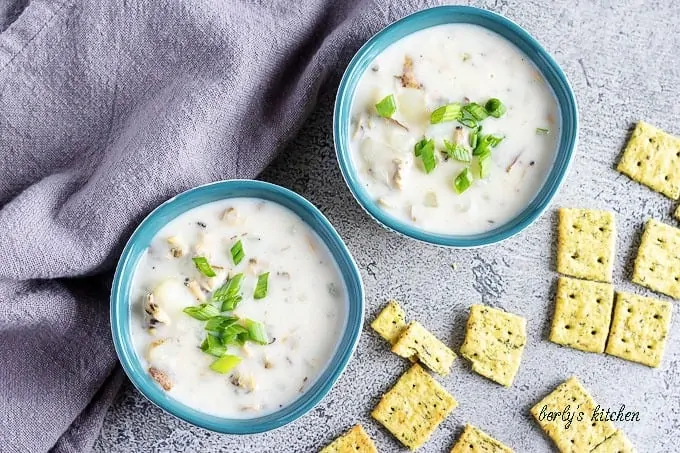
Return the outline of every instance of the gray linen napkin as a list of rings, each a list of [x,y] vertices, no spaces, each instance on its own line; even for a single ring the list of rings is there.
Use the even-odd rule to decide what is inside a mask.
[[[255,177],[301,125],[324,83],[330,88],[354,51],[374,32],[391,21],[424,6],[425,2],[342,0],[219,1],[215,0],[4,0],[0,6],[0,452],[89,451],[122,378],[111,342],[108,318],[108,294],[112,270],[125,240],[142,217],[160,202],[185,189],[214,180]]]

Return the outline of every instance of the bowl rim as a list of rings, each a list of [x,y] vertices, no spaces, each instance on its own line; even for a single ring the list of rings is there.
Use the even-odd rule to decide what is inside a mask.
[[[111,287],[110,306],[111,332],[116,353],[127,376],[141,394],[159,408],[184,421],[196,426],[223,434],[253,434],[275,430],[298,419],[316,406],[327,394],[335,384],[346,368],[357,347],[364,321],[365,292],[363,282],[357,265],[345,243],[330,222],[319,209],[301,195],[278,185],[258,180],[235,179],[213,182],[189,189],[164,201],[145,217],[130,236],[119,258]],[[171,220],[193,208],[215,201],[225,200],[230,198],[261,198],[278,204],[292,211],[320,237],[331,253],[347,288],[346,311],[343,329],[331,357],[310,388],[290,404],[272,413],[251,419],[239,419],[214,416],[196,410],[174,399],[159,387],[142,369],[131,338],[129,291],[139,258],[159,229]],[[171,219],[166,220],[157,228],[150,224],[167,213]],[[276,199],[252,195],[242,195],[244,191],[260,192]],[[211,195],[212,191],[224,194],[219,198],[204,200]],[[182,207],[179,203],[190,203],[195,198],[196,204]],[[300,212],[310,215],[306,220]]]
[[[355,54],[346,68],[339,85],[334,105],[333,124],[333,137],[336,156],[344,180],[352,195],[363,210],[383,227],[402,236],[422,242],[439,246],[454,248],[476,248],[498,243],[518,234],[538,219],[545,211],[565,180],[573,160],[578,141],[579,120],[578,115],[578,105],[572,88],[562,68],[537,40],[519,25],[502,15],[477,7],[458,5],[444,5],[424,9],[406,16],[386,26],[371,37]],[[378,47],[378,54],[390,45],[411,33],[446,23],[460,23],[477,25],[498,34],[519,49],[542,74],[555,97],[560,115],[560,136],[554,161],[542,185],[535,196],[522,211],[509,221],[489,231],[471,235],[454,235],[431,232],[414,226],[399,219],[380,208],[355,179],[356,173],[348,143],[349,129],[343,134],[344,123],[349,121],[353,98],[357,83],[367,66],[361,67],[366,54]],[[397,34],[400,29],[412,26],[417,28],[393,39],[390,35]],[[464,19],[459,21],[440,21],[443,15],[451,16],[460,15]],[[546,75],[546,68],[554,79],[554,84]],[[518,42],[532,51],[530,55]],[[500,34],[499,29],[508,34]]]

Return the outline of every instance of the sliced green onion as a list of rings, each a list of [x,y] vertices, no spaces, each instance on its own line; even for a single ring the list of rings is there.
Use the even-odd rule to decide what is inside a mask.
[[[232,311],[242,299],[242,295],[238,294],[241,288],[241,284],[244,277],[243,272],[235,275],[213,293],[211,300],[211,302],[217,302],[222,304],[221,307],[222,311]]]
[[[216,372],[223,374],[228,372],[235,368],[241,361],[241,357],[233,355],[225,355],[215,360],[210,366],[210,369]]]
[[[206,353],[214,356],[219,357],[223,356],[226,352],[226,347],[222,343],[219,338],[212,335],[208,335],[202,343],[200,347],[202,351]]]
[[[213,269],[206,258],[202,256],[191,258],[199,272],[207,277],[214,277],[217,275]]]
[[[505,106],[499,99],[495,98],[490,98],[485,105],[485,108],[488,114],[496,118],[500,118],[508,110]]]
[[[462,145],[456,143],[452,143],[447,140],[444,140],[445,151],[447,155],[451,158],[460,162],[464,162],[468,163],[471,162],[471,154],[469,150]]]
[[[501,143],[504,138],[505,137],[500,137],[492,135],[488,135],[484,137],[485,139],[488,143],[490,147],[496,147],[497,145]]]
[[[455,179],[453,185],[456,192],[460,194],[467,190],[471,185],[473,181],[472,173],[469,168],[465,168]]]
[[[484,107],[477,103],[473,102],[465,105],[463,108],[464,112],[466,112],[477,121],[481,121],[487,118],[489,114]]]
[[[390,94],[377,103],[375,106],[377,113],[382,117],[387,118],[391,118],[397,109],[396,102],[393,94]]]
[[[254,292],[254,299],[261,299],[267,296],[268,288],[268,282],[269,272],[259,275]]]
[[[476,147],[473,152],[473,156],[478,156],[490,151],[490,148],[496,147],[504,138],[491,135],[478,136]]]
[[[238,240],[231,248],[230,250],[233,261],[235,265],[237,265],[241,262],[245,255],[243,249],[242,241]]]
[[[249,340],[263,345],[269,343],[268,337],[264,326],[262,323],[258,322],[248,319],[246,319],[244,324],[248,331],[249,336]]]
[[[488,151],[478,156],[479,174],[480,178],[486,178],[490,173],[492,161],[491,158],[491,152],[489,149]]]
[[[476,128],[478,124],[477,120],[476,120],[470,116],[459,119],[459,123],[469,128]]]
[[[536,134],[541,135],[548,135],[550,132],[550,130],[546,128],[536,128]]]
[[[469,143],[470,147],[474,150],[477,146],[478,138],[481,132],[482,128],[482,126],[480,125],[472,131],[470,132],[469,137]]]
[[[204,321],[208,320],[213,317],[220,315],[220,310],[212,304],[205,303],[200,305],[187,307],[183,309],[183,312],[194,318],[198,320]]]
[[[239,318],[234,316],[216,316],[209,319],[206,323],[204,327],[206,331],[215,335],[221,335],[222,331],[227,327],[237,322]]]
[[[430,120],[431,124],[437,124],[443,122],[447,122],[462,119],[462,105],[459,103],[453,103],[438,108],[431,113]]]
[[[434,139],[428,139],[424,138],[419,142],[415,144],[414,150],[415,156],[421,158],[426,173],[430,173],[436,166],[436,162],[434,154]]]

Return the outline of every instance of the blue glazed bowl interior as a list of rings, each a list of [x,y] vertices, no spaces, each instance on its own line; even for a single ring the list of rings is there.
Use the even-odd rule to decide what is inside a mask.
[[[345,368],[356,346],[363,322],[364,292],[359,272],[349,252],[340,237],[323,214],[308,201],[291,191],[275,185],[259,181],[232,180],[210,184],[189,190],[163,203],[146,218],[132,235],[123,252],[117,267],[112,288],[111,303],[111,321],[114,344],[123,368],[137,389],[152,402],[168,412],[192,424],[221,433],[244,434],[268,431],[282,426],[300,417],[316,405],[328,392]],[[170,221],[188,210],[207,203],[234,197],[249,197],[262,199],[277,203],[293,211],[319,235],[334,257],[345,283],[347,293],[343,334],[329,363],[310,389],[290,405],[274,413],[251,419],[228,419],[205,414],[176,401],[161,389],[150,377],[140,362],[133,345],[130,328],[130,303],[129,298],[133,277],[137,264],[156,233]]]
[[[518,233],[532,223],[547,207],[564,179],[577,143],[578,117],[576,100],[566,77],[559,66],[540,44],[518,25],[500,15],[481,9],[464,6],[440,6],[417,12],[390,25],[375,35],[359,50],[350,63],[339,86],[335,107],[333,129],[336,152],[341,171],[350,190],[361,206],[383,226],[409,237],[436,245],[456,247],[477,247],[501,241]],[[540,71],[551,88],[558,104],[560,131],[557,154],[552,168],[539,192],[526,208],[511,221],[487,232],[466,236],[430,233],[394,217],[379,207],[359,179],[352,160],[349,139],[351,131],[351,108],[355,90],[363,74],[375,58],[389,46],[403,37],[426,28],[450,23],[462,23],[479,25],[500,35],[520,49]]]

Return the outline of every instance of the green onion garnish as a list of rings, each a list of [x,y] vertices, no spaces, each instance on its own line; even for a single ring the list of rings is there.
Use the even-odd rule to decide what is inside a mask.
[[[541,135],[548,135],[550,132],[550,130],[546,128],[536,128],[536,134]]]
[[[444,145],[446,154],[451,158],[458,161],[467,163],[471,162],[471,154],[469,150],[462,145],[456,143],[452,143],[447,140],[444,140]]]
[[[390,94],[377,103],[375,106],[377,113],[382,117],[387,118],[391,118],[397,109],[396,103],[394,95]]]
[[[264,298],[267,294],[268,288],[268,280],[269,272],[261,274],[258,278],[254,292],[254,299],[260,299]]]
[[[492,160],[491,159],[491,152],[489,149],[488,151],[478,156],[479,174],[480,178],[486,178],[490,173]]]
[[[249,338],[249,334],[247,329],[243,326],[239,324],[232,324],[223,329],[221,333],[222,343],[226,346],[236,344],[242,344]]]
[[[212,335],[208,335],[202,343],[200,347],[202,351],[206,353],[214,356],[219,357],[223,356],[226,352],[226,347],[222,343],[219,338]]]
[[[204,327],[206,331],[215,335],[221,335],[222,331],[227,327],[234,324],[238,321],[238,317],[232,316],[216,316],[209,319],[206,323]]]
[[[199,271],[200,272],[207,277],[215,277],[216,273],[210,265],[205,257],[200,256],[192,258],[192,260]]]
[[[241,262],[245,255],[243,249],[242,241],[238,240],[231,248],[230,250],[233,261],[235,265],[237,265]]]
[[[415,144],[414,150],[415,156],[421,158],[423,163],[424,168],[426,173],[430,173],[434,169],[436,165],[436,161],[434,155],[434,139],[428,139],[424,138],[419,142]]]
[[[462,119],[462,107],[460,103],[453,103],[438,108],[431,113],[430,120],[431,124],[437,124],[443,122],[447,122]]]
[[[484,107],[477,103],[473,102],[472,103],[466,104],[463,108],[464,112],[468,113],[471,117],[478,121],[481,121],[487,118],[489,114]]]
[[[211,318],[220,314],[220,310],[212,304],[205,303],[200,305],[187,307],[183,309],[183,312],[196,319],[201,321],[205,321]]]
[[[473,156],[478,156],[490,151],[490,148],[496,147],[504,138],[491,135],[486,135],[484,136],[478,136],[476,146],[473,151]]]
[[[210,369],[214,371],[222,374],[226,373],[230,371],[238,365],[242,361],[241,357],[233,355],[225,355],[215,360],[210,366]]]
[[[471,185],[473,181],[472,173],[469,168],[465,168],[455,179],[453,183],[455,191],[460,194],[467,190]]]
[[[470,116],[467,116],[459,120],[459,123],[469,128],[476,128],[478,124],[477,120],[476,120]]]
[[[244,323],[248,331],[250,341],[252,341],[261,344],[268,344],[269,342],[266,331],[263,324],[249,319],[246,319]]]
[[[469,143],[470,147],[474,150],[476,148],[478,140],[479,135],[481,134],[482,126],[480,125],[472,131],[470,132],[469,137]]]
[[[241,284],[244,277],[243,272],[235,275],[213,293],[211,300],[211,302],[216,302],[221,303],[221,311],[232,311],[242,299],[242,295],[239,292],[241,288]]]
[[[500,118],[507,110],[505,106],[499,99],[495,98],[490,98],[485,105],[485,108],[488,114],[496,118]]]

